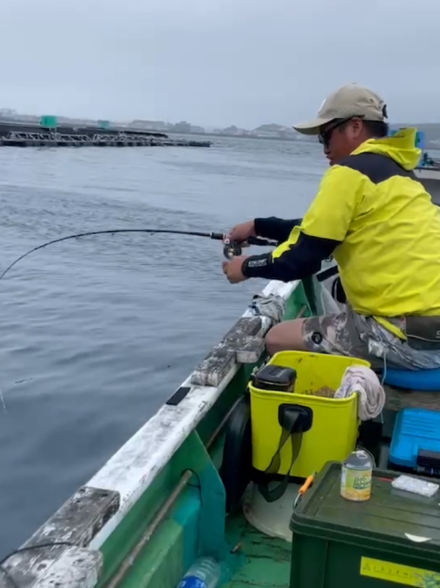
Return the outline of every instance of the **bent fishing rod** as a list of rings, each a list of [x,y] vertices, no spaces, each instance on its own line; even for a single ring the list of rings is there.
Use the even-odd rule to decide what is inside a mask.
[[[150,229],[144,228],[142,229],[126,229],[102,230],[78,233],[51,240],[33,248],[16,259],[6,268],[0,276],[0,280],[19,262],[29,255],[48,246],[65,241],[76,239],[88,236],[105,235],[113,235],[123,233],[169,234],[199,237],[222,241],[224,244],[223,253],[227,259],[231,259],[235,256],[239,256],[242,252],[242,248],[250,245],[263,246],[276,246],[277,242],[256,237],[250,237],[242,243],[232,242],[228,239],[226,234],[214,232],[207,232],[165,229]]]

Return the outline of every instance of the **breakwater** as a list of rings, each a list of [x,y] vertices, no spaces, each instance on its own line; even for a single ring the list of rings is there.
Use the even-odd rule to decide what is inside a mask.
[[[201,147],[210,147],[212,142],[170,138],[167,134],[123,127],[106,129],[97,127],[79,127],[59,126],[55,128],[45,128],[39,125],[0,122],[0,147],[123,147],[168,146]]]

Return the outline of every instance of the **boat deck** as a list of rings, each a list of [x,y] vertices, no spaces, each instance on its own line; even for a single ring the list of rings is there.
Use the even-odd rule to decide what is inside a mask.
[[[291,545],[282,539],[268,537],[264,535],[250,525],[242,515],[238,514],[227,520],[227,537],[230,544],[239,546],[239,551],[245,558],[244,565],[238,569],[230,582],[226,584],[223,588],[289,588],[290,570]]]

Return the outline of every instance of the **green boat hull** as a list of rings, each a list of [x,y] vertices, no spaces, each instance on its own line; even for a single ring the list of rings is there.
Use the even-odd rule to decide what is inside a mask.
[[[186,571],[199,555],[215,556],[222,563],[222,576],[219,587],[242,588],[253,586],[263,588],[291,588],[291,539],[288,528],[294,500],[288,501],[285,513],[286,532],[282,535],[262,533],[254,526],[236,499],[234,508],[227,508],[231,493],[225,478],[226,436],[234,416],[244,401],[246,389],[252,370],[265,359],[264,336],[273,321],[266,315],[253,314],[248,309],[241,319],[167,402],[109,461],[85,486],[81,488],[14,554],[3,563],[4,574],[0,574],[0,588],[8,588],[15,583],[20,588],[47,588],[55,585],[61,588],[176,588]],[[318,314],[329,309],[324,292],[315,278],[288,285],[271,282],[264,292],[265,301],[282,302],[282,320]],[[395,412],[406,404],[415,406],[425,398],[433,409],[433,394],[391,396],[386,400]],[[242,470],[238,461],[232,475],[239,481]]]

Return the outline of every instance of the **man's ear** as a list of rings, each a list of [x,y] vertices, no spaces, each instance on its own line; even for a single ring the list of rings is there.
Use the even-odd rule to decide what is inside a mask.
[[[362,133],[363,129],[363,123],[361,119],[359,118],[353,118],[351,122],[352,132],[353,137],[357,137]]]

